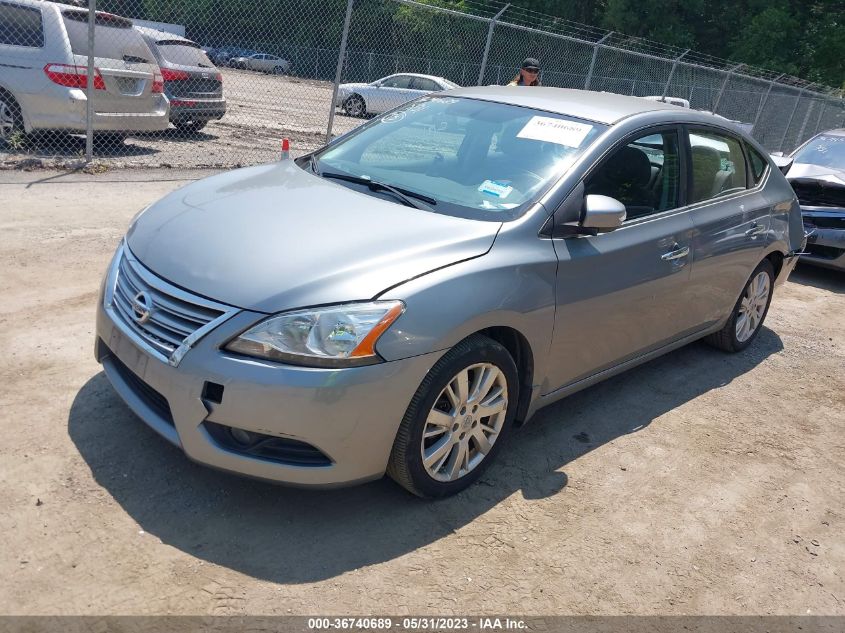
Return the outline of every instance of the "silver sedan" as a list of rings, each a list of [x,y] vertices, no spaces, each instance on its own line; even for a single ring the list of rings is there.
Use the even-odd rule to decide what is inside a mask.
[[[348,116],[360,117],[369,114],[380,114],[415,99],[429,94],[458,88],[458,85],[442,77],[410,73],[403,73],[388,76],[370,83],[348,83],[339,86],[336,106],[341,107]]]
[[[291,63],[283,58],[274,55],[261,53],[257,53],[243,57],[236,57],[230,60],[229,64],[233,67],[238,68],[281,75],[289,73],[291,68]]]
[[[365,124],[309,156],[224,173],[190,184],[146,208],[132,223],[105,276],[97,315],[96,354],[114,388],[142,420],[197,462],[246,475],[299,485],[330,486],[373,480],[386,472],[409,491],[424,497],[444,497],[468,487],[492,463],[516,427],[528,423],[538,409],[615,374],[700,338],[727,352],[742,352],[759,334],[775,289],[791,272],[805,241],[800,209],[788,182],[757,142],[716,117],[634,97],[551,88],[488,87],[423,98]]]

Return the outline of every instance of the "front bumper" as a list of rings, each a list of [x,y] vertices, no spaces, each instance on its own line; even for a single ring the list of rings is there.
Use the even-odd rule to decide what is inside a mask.
[[[176,368],[143,350],[143,345],[105,310],[101,294],[97,310],[96,355],[113,387],[134,413],[161,436],[182,449],[193,461],[231,472],[294,485],[326,487],[351,484],[379,478],[384,474],[397,429],[413,396],[424,377],[443,352],[362,367],[343,369],[318,369],[290,366],[230,355],[220,351],[220,346],[263,316],[249,311],[238,312],[193,345]],[[208,431],[215,428],[207,422],[303,442],[321,451],[332,462],[326,465],[304,466],[241,454],[219,444]],[[219,403],[208,398],[207,383],[223,386]]]
[[[834,227],[845,227],[845,209],[829,207],[802,207],[802,213],[807,234],[807,246],[801,258],[802,262],[845,272],[845,228]]]

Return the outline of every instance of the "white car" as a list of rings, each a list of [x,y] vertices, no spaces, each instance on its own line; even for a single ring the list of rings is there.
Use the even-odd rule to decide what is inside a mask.
[[[279,75],[287,74],[291,68],[291,63],[283,58],[269,54],[258,53],[245,57],[238,57],[234,58],[229,62],[232,67],[255,71],[271,73]]]
[[[404,73],[387,76],[371,83],[352,83],[339,85],[335,107],[341,107],[348,116],[360,117],[369,114],[379,114],[426,94],[459,88],[460,86],[442,77],[410,73]]]

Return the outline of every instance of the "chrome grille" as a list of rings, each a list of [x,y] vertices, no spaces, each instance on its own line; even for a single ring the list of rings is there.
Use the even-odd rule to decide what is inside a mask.
[[[225,311],[210,307],[206,301],[198,298],[196,303],[187,299],[188,294],[180,291],[180,297],[168,291],[166,282],[157,283],[157,278],[135,261],[131,260],[124,248],[119,260],[112,298],[114,313],[124,325],[138,335],[155,350],[167,359],[195,332],[223,315]],[[136,296],[143,292],[151,299],[152,307],[149,320],[139,324],[134,306]],[[201,306],[200,301],[206,304]]]

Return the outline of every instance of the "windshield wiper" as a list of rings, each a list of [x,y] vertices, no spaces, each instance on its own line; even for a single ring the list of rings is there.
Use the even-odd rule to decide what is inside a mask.
[[[392,194],[408,206],[427,211],[435,211],[428,205],[436,205],[437,201],[433,198],[425,195],[368,178],[336,173],[325,172],[319,175],[325,178],[331,178],[368,186],[373,191],[386,191]],[[427,204],[422,204],[411,199],[415,198]],[[314,163],[312,163],[312,170],[314,167]]]

